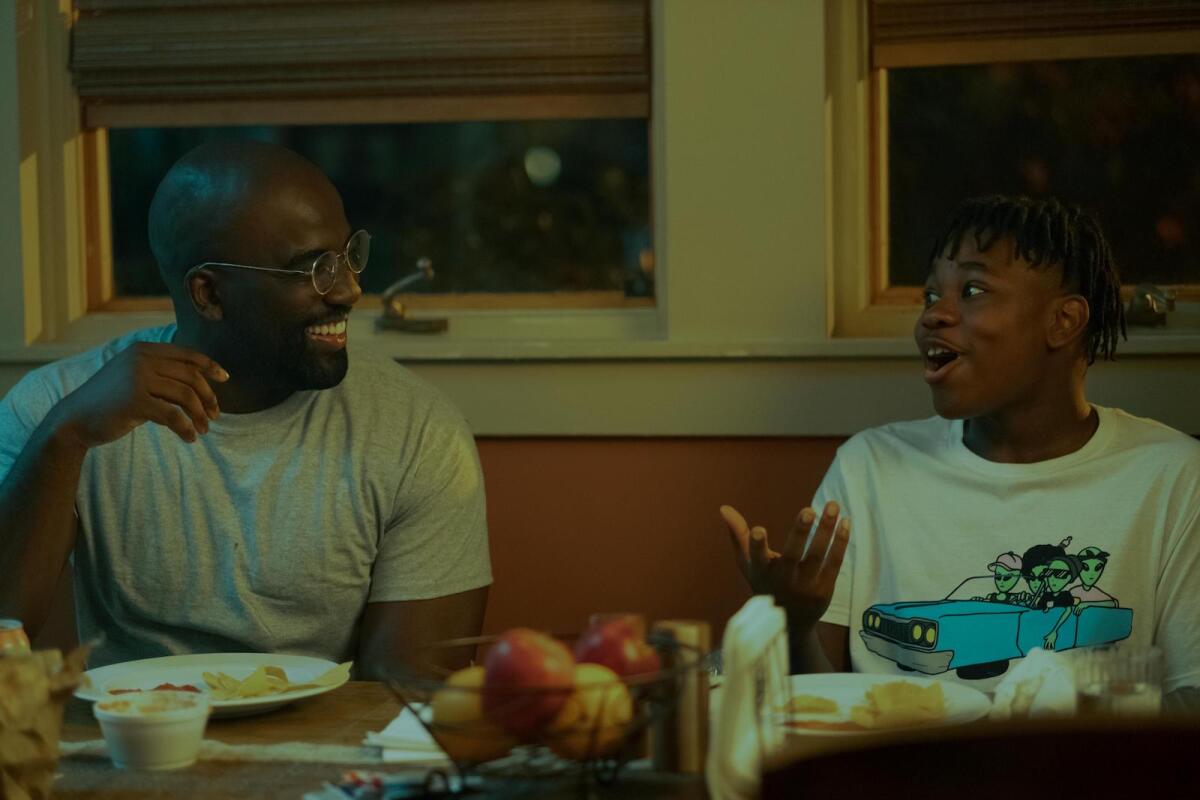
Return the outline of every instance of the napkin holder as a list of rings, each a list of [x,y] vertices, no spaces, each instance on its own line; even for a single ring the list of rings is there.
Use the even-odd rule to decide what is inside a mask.
[[[783,727],[774,720],[775,712],[790,696],[788,645],[785,612],[768,596],[754,596],[728,622],[722,640],[722,657],[724,670],[719,708],[710,718],[709,746],[705,771],[709,793],[717,800],[748,800],[758,796],[763,768],[766,762],[781,750],[784,743]]]

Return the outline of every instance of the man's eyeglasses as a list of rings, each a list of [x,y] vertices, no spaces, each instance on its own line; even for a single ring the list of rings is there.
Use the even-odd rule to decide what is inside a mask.
[[[318,294],[324,295],[330,291],[336,283],[338,276],[340,263],[344,260],[348,269],[356,275],[364,270],[368,260],[370,248],[370,235],[364,230],[360,229],[350,236],[343,252],[326,251],[317,256],[307,270],[255,266],[224,262],[203,262],[194,266],[188,270],[188,276],[197,269],[208,267],[220,267],[233,268],[298,275],[309,275]]]

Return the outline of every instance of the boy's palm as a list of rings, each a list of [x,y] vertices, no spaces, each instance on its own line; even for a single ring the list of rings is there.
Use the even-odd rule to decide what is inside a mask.
[[[729,530],[738,565],[754,593],[771,595],[787,611],[789,626],[795,629],[811,629],[828,608],[849,537],[849,520],[844,517],[838,525],[838,506],[831,501],[826,507],[806,552],[806,544],[817,512],[808,507],[800,513],[786,539],[782,552],[769,548],[766,529],[758,526],[751,528],[741,514],[730,506],[721,506],[720,512]]]

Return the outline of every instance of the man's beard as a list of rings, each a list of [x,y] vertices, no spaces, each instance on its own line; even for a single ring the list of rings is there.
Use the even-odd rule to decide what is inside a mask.
[[[343,380],[348,370],[348,354],[344,347],[334,351],[320,352],[309,340],[302,330],[297,338],[286,338],[279,349],[276,360],[281,381],[296,391],[321,390],[335,387]]]
[[[323,390],[335,387],[343,380],[348,370],[348,355],[345,348],[334,351],[319,351],[300,327],[296,333],[278,330],[260,330],[246,335],[245,342],[258,342],[258,348],[243,347],[242,368],[293,391]]]

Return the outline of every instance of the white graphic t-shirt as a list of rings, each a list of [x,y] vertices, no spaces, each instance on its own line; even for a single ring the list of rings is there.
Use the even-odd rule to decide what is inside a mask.
[[[1060,651],[1122,641],[1141,646],[1156,644],[1164,650],[1166,691],[1200,682],[1200,443],[1168,426],[1098,406],[1099,428],[1083,448],[1066,456],[1032,464],[1001,464],[978,457],[962,443],[963,423],[939,418],[893,424],[861,432],[844,443],[816,495],[814,508],[836,499],[852,521],[852,535],[830,607],[822,621],[849,627],[852,667],[857,672],[905,672],[966,680],[979,689],[992,689],[1011,663],[1036,647]]]

